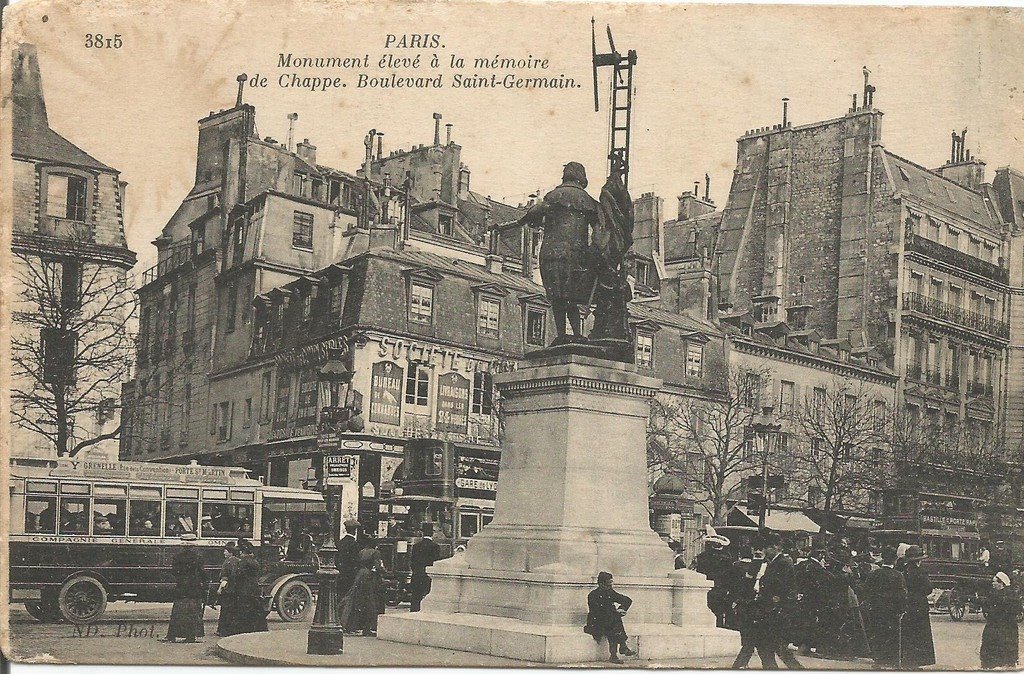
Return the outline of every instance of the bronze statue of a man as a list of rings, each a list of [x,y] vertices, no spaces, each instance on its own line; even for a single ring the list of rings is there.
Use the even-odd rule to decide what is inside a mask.
[[[540,252],[540,270],[547,297],[552,306],[557,335],[553,345],[582,340],[582,320],[578,304],[587,303],[592,284],[587,268],[590,229],[598,223],[599,203],[584,190],[588,184],[585,168],[580,163],[570,162],[564,166],[562,183],[543,197],[542,201],[531,208],[521,220],[523,224],[543,229],[543,240]],[[573,338],[567,337],[567,321],[572,330]]]

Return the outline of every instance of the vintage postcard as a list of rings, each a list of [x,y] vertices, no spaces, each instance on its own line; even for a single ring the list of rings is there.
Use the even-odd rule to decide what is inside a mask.
[[[1024,9],[503,2],[22,0],[4,9],[0,53],[0,232],[2,391],[0,646],[17,663],[172,665],[901,669],[968,670],[1018,667],[1024,575]]]

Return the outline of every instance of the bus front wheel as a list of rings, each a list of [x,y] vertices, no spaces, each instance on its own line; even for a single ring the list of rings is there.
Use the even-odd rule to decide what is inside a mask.
[[[313,599],[312,592],[308,584],[298,579],[293,579],[286,582],[277,595],[277,610],[280,617],[287,622],[298,622],[304,620],[309,614],[313,607]]]
[[[102,584],[95,578],[88,576],[80,576],[66,581],[61,588],[58,598],[58,606],[61,614],[68,622],[79,625],[92,623],[99,619],[105,611],[107,600],[107,594]]]

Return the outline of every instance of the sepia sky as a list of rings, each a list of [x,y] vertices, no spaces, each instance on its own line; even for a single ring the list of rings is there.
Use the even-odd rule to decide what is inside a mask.
[[[563,163],[574,159],[585,163],[595,195],[604,176],[607,141],[607,74],[602,77],[602,114],[592,112],[590,18],[596,13],[599,29],[609,22],[619,51],[638,50],[631,181],[634,197],[651,190],[666,199],[665,217],[673,217],[677,195],[710,172],[712,198],[724,206],[734,166],[736,138],[749,129],[781,122],[781,97],[788,97],[794,126],[844,115],[862,84],[862,65],[872,70],[876,107],[884,111],[882,140],[888,149],[932,168],[948,158],[951,129],[968,127],[968,148],[993,169],[1010,164],[1024,171],[1024,14],[1022,10],[724,5],[620,5],[475,3],[333,3],[325,1],[117,2],[24,0],[8,10],[3,39],[37,44],[51,126],[95,157],[121,171],[128,184],[126,222],[130,246],[140,255],[140,269],[154,262],[153,240],[193,183],[198,118],[234,104],[237,73],[266,75],[272,86],[246,90],[245,101],[256,105],[259,134],[286,141],[289,112],[297,112],[296,140],[307,138],[318,147],[318,163],[355,172],[363,153],[362,138],[371,127],[384,132],[384,153],[433,140],[433,111],[454,125],[453,139],[461,145],[475,191],[518,204],[532,191],[557,184]],[[463,89],[358,89],[352,72],[331,72],[350,81],[348,88],[319,93],[276,87],[279,52],[302,56],[370,57],[372,75],[381,54],[463,56],[468,64],[457,72],[472,73],[474,57],[549,58],[550,69],[519,74],[575,77],[582,88],[545,90]],[[384,49],[386,34],[439,34],[443,49]],[[86,49],[85,33],[121,34],[122,49]],[[327,75],[305,68],[300,75]],[[608,45],[599,33],[599,51]]]

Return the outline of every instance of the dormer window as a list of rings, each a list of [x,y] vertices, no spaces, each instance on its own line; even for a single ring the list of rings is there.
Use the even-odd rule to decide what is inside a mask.
[[[454,216],[441,214],[438,217],[438,234],[449,237],[454,237]]]
[[[766,322],[770,322],[774,320],[777,314],[778,304],[774,301],[767,301],[755,306],[754,310],[755,316],[755,320],[762,323]]]
[[[636,334],[635,345],[635,363],[638,367],[653,368],[654,333],[638,330]]]
[[[478,304],[477,330],[479,335],[488,337],[497,338],[499,334],[500,308],[500,301],[496,298],[485,296],[480,296]]]
[[[432,323],[433,309],[433,286],[420,282],[412,281],[410,287],[409,317],[411,321],[428,325]]]
[[[48,216],[82,222],[86,221],[87,207],[87,181],[84,177],[78,176],[58,174],[49,174],[47,178],[46,191],[46,212]]]
[[[644,286],[650,286],[651,270],[651,262],[644,260],[636,260],[636,284]]]

